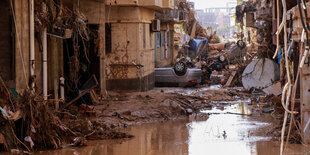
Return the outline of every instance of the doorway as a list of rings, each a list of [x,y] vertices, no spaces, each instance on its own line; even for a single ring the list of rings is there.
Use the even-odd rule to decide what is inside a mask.
[[[0,3],[0,54],[0,74],[4,81],[13,81],[14,79],[15,68],[14,61],[14,57],[13,38],[12,28],[13,30],[12,23],[12,14],[9,0],[1,0]]]
[[[93,76],[94,74],[99,84],[100,82],[100,67],[99,48],[100,44],[99,35],[99,25],[88,25],[89,35],[88,40],[85,40],[85,38],[78,37],[76,40],[71,39],[65,39],[63,43],[64,69],[64,75],[66,80],[65,84],[66,96],[66,100],[70,101],[71,100],[79,95],[79,91],[84,84]]]

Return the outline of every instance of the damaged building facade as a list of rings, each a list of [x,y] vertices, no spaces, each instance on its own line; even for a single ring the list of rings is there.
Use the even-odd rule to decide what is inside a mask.
[[[176,57],[178,53],[178,49],[179,49],[177,44],[175,44],[175,25],[178,24],[180,25],[186,22],[189,13],[186,9],[186,5],[190,5],[184,1],[175,1],[172,6],[171,9],[167,10],[157,10],[155,13],[155,19],[159,21],[160,21],[160,28],[157,33],[156,31],[155,34],[155,66],[156,68],[165,67],[169,67],[173,66],[176,62]]]
[[[249,146],[249,152],[253,154],[258,147],[258,141],[272,137],[277,140],[276,149],[281,155],[285,149],[284,141],[310,143],[310,97],[309,22],[310,2],[287,0],[235,0],[239,3],[235,9],[235,3],[227,3],[227,7],[209,8],[207,12],[194,10],[194,3],[183,0],[8,0],[1,0],[0,8],[0,80],[0,150],[23,153],[27,153],[47,149],[56,149],[87,145],[86,140],[127,139],[121,146],[117,140],[115,144],[105,145],[107,151],[102,152],[109,154],[122,150],[113,146],[118,145],[122,148],[126,148],[124,152],[136,151],[133,146],[141,147],[141,154],[147,154],[153,148],[159,154],[166,149],[171,149],[171,154],[175,154],[177,145],[183,144],[178,154],[189,154],[195,144],[204,152],[214,149],[215,154],[221,151],[213,145],[219,143],[221,148],[230,147],[237,139]],[[229,25],[235,16],[240,30],[232,35],[235,27],[226,32],[230,39],[207,25]],[[179,85],[185,88],[164,87],[150,91],[156,84]],[[149,128],[142,127],[144,131],[136,130],[132,126],[148,122]],[[213,132],[215,126],[218,132],[214,134],[202,134],[197,129],[206,133],[208,128]],[[216,10],[227,10],[227,14],[218,14]],[[208,143],[203,143],[200,138],[205,138]],[[199,127],[192,125],[198,121]],[[173,123],[170,127],[164,123]],[[259,140],[250,141],[250,137]],[[235,146],[242,146],[238,141]],[[166,135],[171,132],[172,138]],[[240,139],[232,136],[239,135]]]
[[[106,17],[107,26],[106,29],[106,52],[107,60],[106,64],[107,76],[107,89],[120,89],[137,90],[139,91],[152,89],[154,85],[154,42],[154,36],[151,30],[151,24],[155,17],[155,9],[161,9],[163,4],[162,1],[156,0],[150,1],[115,1],[107,2],[106,10],[108,10]]]
[[[106,10],[106,66],[107,88],[108,90],[119,89],[145,91],[154,88],[155,84],[155,78],[154,71],[155,67],[172,65],[168,63],[171,62],[173,58],[173,28],[175,21],[167,21],[157,15],[164,12],[165,13],[169,12],[173,16],[179,17],[178,8],[179,1],[171,0],[134,1],[123,1],[107,1]]]
[[[94,74],[99,81],[98,85],[101,90],[105,89],[104,79],[103,46],[105,20],[104,19],[104,1],[68,1],[64,0],[58,1],[27,1],[29,0],[13,1],[6,0],[1,2],[2,11],[1,16],[1,27],[3,36],[1,41],[4,52],[1,52],[1,57],[4,61],[1,65],[1,75],[3,79],[7,84],[9,88],[15,89],[17,93],[21,93],[25,88],[30,88],[38,92],[42,92],[43,96],[56,99],[65,98],[66,94],[63,89],[73,89],[78,90]]]
[[[72,1],[68,0],[28,1],[17,1],[3,0],[1,4],[1,24],[2,37],[1,42],[2,53],[0,70],[2,78],[7,84],[9,88],[14,88],[19,94],[25,88],[30,87],[48,97],[57,99],[74,94],[78,96],[78,92],[90,78],[95,77],[98,94],[104,95],[106,90],[130,90],[145,91],[154,88],[154,70],[157,60],[162,63],[158,66],[166,66],[170,63],[175,52],[173,47],[174,23],[179,22],[179,17],[183,18],[184,12],[178,12],[179,1],[171,0],[135,1],[103,1],[88,0]],[[176,11],[177,21],[164,19],[155,17],[155,12]]]

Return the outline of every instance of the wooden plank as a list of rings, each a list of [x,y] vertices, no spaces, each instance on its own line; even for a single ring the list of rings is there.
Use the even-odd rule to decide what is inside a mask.
[[[225,83],[225,87],[229,87],[231,84],[231,83],[235,76],[237,72],[238,71],[233,71],[228,80],[226,84]]]
[[[99,98],[94,90],[91,90],[90,92],[90,96],[92,101],[97,104],[99,103]]]
[[[90,90],[88,90],[83,92],[79,95],[79,96],[75,98],[71,101],[62,107],[59,111],[62,111],[63,110],[72,104],[86,94],[90,92]]]
[[[98,82],[95,76],[96,75],[92,75],[92,79],[91,77],[82,87],[82,90],[78,90],[81,91],[79,95],[80,96],[78,96],[68,103],[66,104],[62,107],[61,108],[59,111],[62,111],[63,110],[74,103],[76,101],[86,94],[88,93],[96,87],[98,86]],[[91,82],[92,82],[93,79],[95,84],[89,88],[87,88],[87,85]]]
[[[193,24],[193,25],[191,32],[190,37],[192,40],[195,36],[196,34],[196,30],[197,22],[196,20]]]

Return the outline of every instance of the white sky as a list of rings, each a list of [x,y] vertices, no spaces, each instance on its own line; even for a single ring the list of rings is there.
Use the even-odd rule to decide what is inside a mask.
[[[237,0],[187,0],[190,1],[195,2],[195,9],[203,9],[207,8],[220,7],[226,7],[226,3],[229,2],[237,2]]]

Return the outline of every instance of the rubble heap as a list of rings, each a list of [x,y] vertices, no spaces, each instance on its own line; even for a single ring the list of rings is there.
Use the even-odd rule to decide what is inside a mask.
[[[86,145],[87,139],[100,139],[123,138],[129,138],[133,136],[123,133],[117,132],[104,125],[104,122],[92,121],[78,117],[66,111],[60,112],[52,108],[53,102],[49,101],[49,102],[44,101],[42,97],[33,93],[29,90],[25,90],[22,95],[18,96],[18,99],[11,99],[12,102],[1,105],[0,108],[2,115],[0,115],[0,150],[4,150],[8,151],[12,149],[24,150],[24,153],[31,152],[34,150],[51,149],[57,149],[65,147]],[[69,117],[71,119],[65,119]]]

